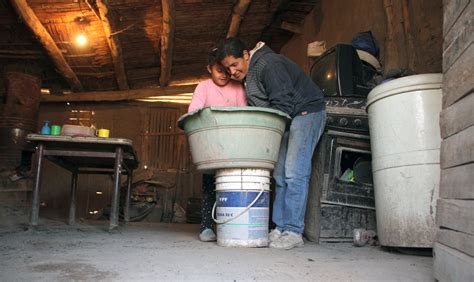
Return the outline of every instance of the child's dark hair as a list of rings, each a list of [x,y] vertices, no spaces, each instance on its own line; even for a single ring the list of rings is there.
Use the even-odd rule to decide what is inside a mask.
[[[248,50],[245,43],[240,39],[236,37],[231,37],[226,39],[219,43],[216,57],[218,61],[222,61],[225,57],[230,56],[230,55],[236,58],[242,58],[244,50]]]
[[[210,49],[208,53],[208,57],[207,62],[208,66],[212,66],[218,63],[219,61],[217,59],[218,48],[216,47],[214,47]]]

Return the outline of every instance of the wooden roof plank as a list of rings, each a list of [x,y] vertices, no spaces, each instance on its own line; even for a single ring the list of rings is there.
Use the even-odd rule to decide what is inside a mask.
[[[112,28],[114,21],[111,15],[110,11],[110,7],[107,0],[96,0],[96,4],[98,8],[100,17],[111,53],[111,55],[114,66],[117,83],[120,90],[124,90],[129,89],[126,75],[125,70],[120,42],[116,35],[112,34]]]
[[[303,28],[300,26],[289,22],[283,21],[281,25],[281,29],[294,33],[298,34],[302,34],[303,32]]]
[[[237,36],[239,31],[240,25],[244,18],[249,6],[251,2],[251,0],[240,0],[234,5],[233,10],[231,22],[228,30],[227,37],[228,38]]]
[[[79,94],[55,95],[50,95],[44,94],[41,98],[41,102],[79,102],[102,101],[110,101],[131,100],[145,98],[153,96],[164,96],[177,95],[187,93],[193,93],[197,85],[195,83],[190,85],[185,85],[162,87],[158,87],[138,89],[134,89],[115,91],[105,91],[83,92]]]
[[[173,46],[175,26],[175,13],[174,0],[162,0],[162,23],[161,46],[161,56],[160,60],[161,68],[159,81],[161,86],[167,86],[171,79],[171,75],[173,52]]]
[[[64,76],[67,81],[71,87],[75,91],[82,91],[83,87],[80,81],[67,62],[64,57],[62,53],[52,38],[28,4],[25,0],[12,0],[11,3],[14,8],[25,23],[32,31],[46,50],[49,56],[50,56],[61,75]]]

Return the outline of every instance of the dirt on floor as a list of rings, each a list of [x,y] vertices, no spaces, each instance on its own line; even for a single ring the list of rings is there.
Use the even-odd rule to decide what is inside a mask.
[[[74,226],[67,225],[62,222],[42,219],[39,227],[33,229],[28,227],[26,217],[22,217],[14,224],[0,225],[0,281],[18,281],[95,280],[104,280],[108,281],[201,280],[233,281],[246,280],[285,280],[328,281],[341,280],[362,281],[373,280],[414,281],[433,281],[432,270],[432,258],[387,252],[378,247],[355,247],[350,244],[317,244],[306,242],[304,247],[287,251],[265,248],[236,248],[220,247],[213,243],[202,243],[197,238],[199,225],[183,224],[170,224],[134,223],[111,233],[107,231],[108,222],[83,222]]]

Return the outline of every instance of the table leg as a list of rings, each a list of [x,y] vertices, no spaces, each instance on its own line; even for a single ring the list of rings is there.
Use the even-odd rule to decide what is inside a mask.
[[[120,188],[120,183],[121,169],[123,157],[123,149],[119,145],[116,149],[115,163],[114,170],[114,184],[112,196],[111,212],[110,217],[110,223],[109,230],[115,229],[118,225],[119,210]]]
[[[39,143],[37,152],[38,152],[37,170],[36,173],[35,186],[33,191],[32,208],[31,216],[31,220],[30,225],[34,226],[38,225],[39,212],[40,202],[40,194],[42,166],[44,154],[44,145],[41,143]]]
[[[70,201],[69,220],[69,224],[71,225],[75,224],[76,206],[76,198],[77,184],[78,176],[77,172],[73,172],[72,175],[71,187],[70,196]]]
[[[124,217],[125,223],[129,223],[130,219],[129,208],[130,204],[131,188],[132,181],[133,177],[133,172],[131,169],[128,173],[127,180],[127,187],[125,203],[124,212]]]

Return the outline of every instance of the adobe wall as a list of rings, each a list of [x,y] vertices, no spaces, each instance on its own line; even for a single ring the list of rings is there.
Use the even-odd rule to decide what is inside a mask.
[[[351,39],[359,32],[370,30],[378,42],[381,52],[380,61],[386,66],[387,54],[395,55],[396,59],[391,59],[391,67],[409,68],[418,73],[441,72],[442,50],[442,0],[431,1],[427,0],[413,1],[392,1],[368,0],[364,1],[350,0],[321,0],[310,14],[306,17],[302,33],[294,35],[292,39],[281,48],[281,53],[289,57],[308,71],[312,62],[307,56],[307,44],[314,41],[326,41],[327,49],[338,43],[350,43]],[[392,22],[391,29],[388,31],[387,16],[387,10],[392,12],[391,18]],[[408,13],[404,15],[402,3],[408,3],[406,7]],[[390,2],[394,4],[388,7],[384,4]],[[392,36],[388,36],[391,31]]]

